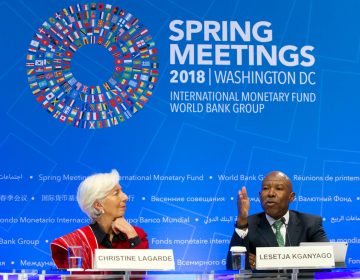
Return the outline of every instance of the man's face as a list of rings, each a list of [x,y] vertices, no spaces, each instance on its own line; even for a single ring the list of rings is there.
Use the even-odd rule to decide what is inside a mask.
[[[260,194],[259,192],[262,208],[264,209],[265,213],[275,219],[280,219],[288,210],[289,203],[293,201],[295,195],[292,191],[291,183],[287,176],[280,172],[272,172],[264,178],[262,184],[262,188]]]

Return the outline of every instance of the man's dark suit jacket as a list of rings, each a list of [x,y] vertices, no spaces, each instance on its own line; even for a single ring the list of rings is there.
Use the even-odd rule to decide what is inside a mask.
[[[227,269],[231,269],[231,259],[230,248],[233,246],[243,246],[247,248],[247,252],[250,253],[256,254],[256,247],[276,247],[278,246],[275,235],[268,221],[267,220],[264,212],[255,214],[248,217],[248,223],[249,223],[247,236],[243,239],[234,231],[230,244],[227,259]],[[289,221],[287,226],[287,230],[285,246],[299,246],[300,242],[327,242],[328,239],[322,225],[322,218],[319,216],[310,215],[291,210],[289,213]],[[247,255],[246,264],[246,268],[250,268]]]

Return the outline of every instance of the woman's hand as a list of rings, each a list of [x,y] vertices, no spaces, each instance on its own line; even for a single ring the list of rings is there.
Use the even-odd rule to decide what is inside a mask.
[[[124,217],[119,217],[113,221],[112,226],[113,231],[116,233],[122,232],[127,235],[128,239],[130,239],[135,237],[138,235],[133,226],[126,221]]]

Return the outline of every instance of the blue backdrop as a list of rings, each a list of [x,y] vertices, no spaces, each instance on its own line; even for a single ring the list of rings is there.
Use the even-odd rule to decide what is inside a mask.
[[[251,214],[262,210],[257,197],[262,176],[272,170],[282,170],[292,178],[296,199],[290,208],[323,216],[324,225],[330,240],[350,242],[346,263],[349,268],[359,266],[360,180],[359,87],[359,62],[360,48],[359,1],[264,1],[214,0],[210,1],[164,0],[88,2],[80,1],[29,1],[5,0],[0,3],[1,34],[0,109],[1,126],[0,133],[0,269],[49,269],[53,266],[49,250],[50,241],[90,222],[79,209],[75,198],[78,184],[86,176],[96,172],[107,172],[114,168],[121,172],[123,189],[129,196],[127,220],[147,231],[151,248],[173,248],[177,271],[210,270],[224,269],[226,253],[236,217],[236,195],[239,188],[245,184],[251,199]]]

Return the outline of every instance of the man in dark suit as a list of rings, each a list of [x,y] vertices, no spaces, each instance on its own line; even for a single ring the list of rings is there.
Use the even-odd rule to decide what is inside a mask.
[[[250,205],[245,186],[238,192],[238,216],[233,235],[230,244],[229,249],[233,246],[246,246],[248,254],[246,260],[246,268],[256,269],[256,247],[296,246],[303,242],[326,242],[328,239],[322,225],[322,221],[321,217],[290,210],[288,205],[295,199],[295,194],[292,190],[292,183],[288,176],[279,171],[273,171],[264,177],[259,195],[262,207],[264,212],[248,216]],[[231,269],[231,255],[229,250],[227,258],[227,269]]]

